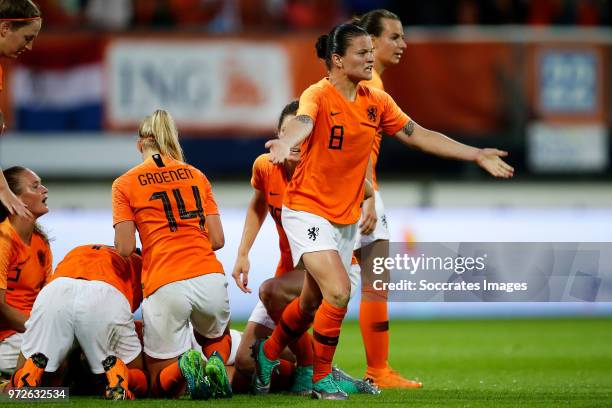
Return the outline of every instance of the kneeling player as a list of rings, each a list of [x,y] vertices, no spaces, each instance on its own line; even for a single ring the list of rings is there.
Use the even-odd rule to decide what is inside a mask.
[[[13,386],[41,386],[43,372],[55,373],[67,356],[76,338],[94,374],[106,374],[108,382],[105,396],[110,399],[132,399],[136,396],[146,396],[148,385],[143,369],[142,348],[136,332],[132,313],[142,302],[142,291],[140,287],[142,262],[141,256],[135,253],[124,259],[113,247],[101,245],[87,245],[78,247],[69,252],[57,267],[52,280],[41,292],[34,305],[30,318],[27,322],[18,369],[13,377]]]

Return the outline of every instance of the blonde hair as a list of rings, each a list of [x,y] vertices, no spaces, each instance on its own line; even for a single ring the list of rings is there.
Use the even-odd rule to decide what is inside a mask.
[[[139,136],[144,150],[158,150],[162,155],[169,156],[176,160],[184,162],[184,155],[178,139],[178,132],[173,119],[167,111],[158,109],[151,116],[147,116],[142,122],[139,129]]]

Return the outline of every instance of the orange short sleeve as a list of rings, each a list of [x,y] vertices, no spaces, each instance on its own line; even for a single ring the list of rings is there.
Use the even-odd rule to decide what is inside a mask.
[[[0,224],[0,289],[7,289],[7,282],[9,266],[10,261],[12,258],[13,249],[12,246],[12,241],[8,224],[8,219],[1,223]]]
[[[112,200],[113,222],[113,226],[124,221],[136,221],[126,193],[127,190],[124,182],[121,177],[114,181],[112,188]]]
[[[212,187],[209,181],[203,173],[200,173],[204,181],[204,189],[205,187],[204,196],[205,201],[204,206],[204,210],[206,215],[218,215],[219,213],[218,207],[214,198],[213,192],[212,191]]]
[[[261,191],[265,191],[266,175],[267,164],[268,158],[268,154],[261,154],[255,161],[253,165],[252,171],[251,184],[254,189]]]
[[[378,91],[381,99],[381,105],[383,109],[381,116],[380,129],[382,129],[383,133],[389,135],[394,135],[404,127],[410,120],[410,119],[397,105],[390,95],[383,91]]]
[[[320,87],[313,85],[308,88],[301,94],[299,102],[299,107],[296,116],[306,115],[310,117],[314,121],[316,120],[318,112],[319,106],[319,100],[321,93]]]

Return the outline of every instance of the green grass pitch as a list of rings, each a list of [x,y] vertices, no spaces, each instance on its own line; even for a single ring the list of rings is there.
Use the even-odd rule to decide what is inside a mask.
[[[395,369],[410,377],[417,378],[425,383],[422,390],[386,390],[379,396],[351,396],[349,402],[314,401],[307,398],[284,395],[273,395],[262,397],[239,395],[230,400],[215,401],[165,400],[149,400],[118,402],[109,402],[94,398],[72,397],[68,403],[44,403],[44,407],[99,407],[111,404],[123,404],[133,407],[184,407],[212,405],[216,407],[270,407],[291,405],[295,407],[340,405],[344,406],[439,407],[612,407],[612,319],[587,319],[511,320],[469,320],[391,321],[391,362]],[[355,376],[363,375],[365,360],[358,324],[348,320],[343,327],[335,363]],[[3,402],[2,406],[24,407],[32,404]]]

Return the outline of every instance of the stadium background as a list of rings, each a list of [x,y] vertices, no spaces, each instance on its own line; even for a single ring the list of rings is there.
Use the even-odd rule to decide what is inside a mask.
[[[33,51],[4,66],[6,83],[1,102],[10,129],[0,138],[0,162],[4,168],[18,163],[39,172],[49,189],[51,212],[40,221],[52,235],[55,264],[75,245],[92,242],[112,243],[110,188],[111,180],[140,161],[134,141],[139,121],[156,108],[166,108],[176,117],[188,161],[203,170],[213,183],[226,234],[226,246],[218,253],[229,276],[232,270],[246,206],[251,194],[249,182],[252,161],[264,151],[263,142],[274,135],[277,117],[283,105],[326,73],[313,48],[314,40],[334,24],[375,7],[386,7],[398,13],[405,25],[408,46],[399,66],[389,68],[383,76],[385,87],[411,117],[424,126],[444,132],[458,140],[483,147],[494,146],[508,150],[517,175],[510,181],[495,181],[473,165],[436,159],[407,149],[391,138],[383,142],[378,174],[394,241],[579,242],[610,242],[612,237],[612,200],[609,135],[612,110],[610,105],[611,5],[605,1],[431,1],[424,5],[398,1],[232,0],[101,1],[41,0],[45,22]],[[610,303],[574,303],[546,304],[422,304],[392,303],[391,317],[612,315]],[[278,252],[274,228],[268,220],[252,251],[251,288],[272,274]],[[243,295],[229,282],[234,317],[244,320],[257,299],[254,295]],[[349,315],[356,316],[355,298]]]

